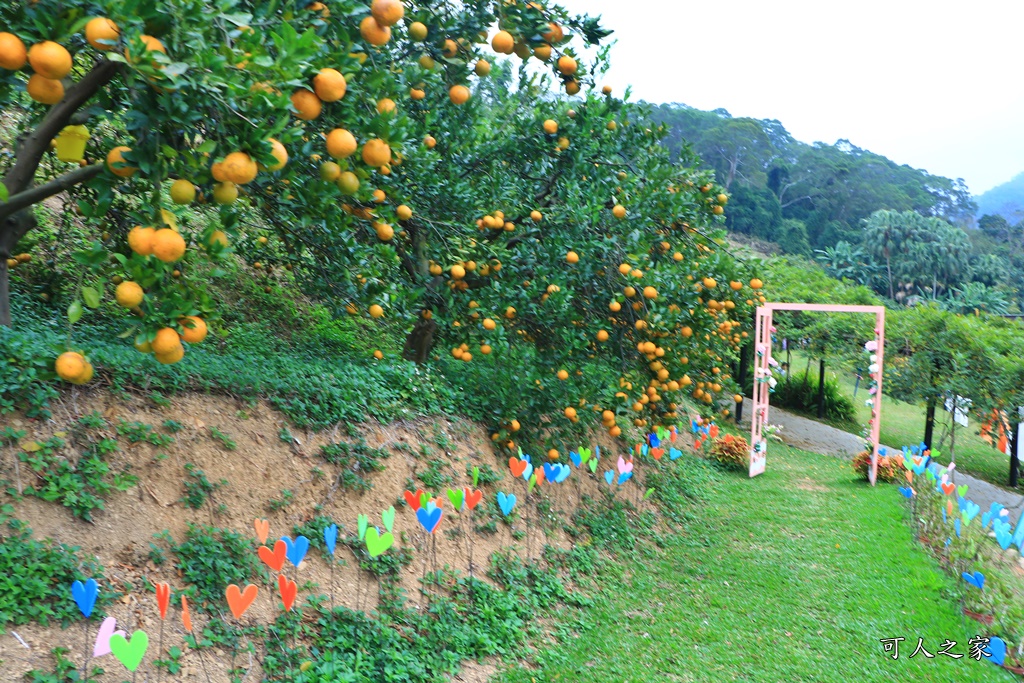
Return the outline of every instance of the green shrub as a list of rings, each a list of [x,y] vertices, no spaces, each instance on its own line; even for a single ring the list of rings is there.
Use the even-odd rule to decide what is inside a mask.
[[[771,398],[772,404],[785,408],[809,414],[817,415],[819,385],[817,379],[806,373],[796,375],[791,374],[779,381]],[[843,394],[837,381],[832,377],[826,376],[824,391],[824,400],[825,416],[827,420],[843,423],[855,423],[856,416],[851,399]]]
[[[707,452],[709,458],[714,461],[730,469],[746,469],[749,463],[750,446],[746,439],[728,433],[713,440]]]
[[[223,604],[225,588],[232,583],[243,586],[254,577],[260,576],[267,580],[267,573],[261,569],[251,538],[229,530],[189,523],[185,539],[180,545],[171,545],[170,551],[177,557],[184,582],[194,587],[193,597],[201,603]]]

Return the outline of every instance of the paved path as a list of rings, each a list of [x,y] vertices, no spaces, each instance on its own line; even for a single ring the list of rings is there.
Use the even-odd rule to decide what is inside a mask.
[[[769,415],[771,424],[781,425],[782,429],[779,435],[785,443],[803,450],[852,459],[863,447],[862,437],[772,406]],[[1016,520],[1024,508],[1024,495],[1003,488],[960,472],[955,472],[955,483],[969,485],[968,498],[981,506],[982,511],[988,511],[992,502],[998,502],[1008,509],[1012,518]],[[748,409],[744,414],[742,424],[749,427],[750,417]],[[903,449],[885,446],[888,450],[898,452]],[[769,449],[768,467],[771,466],[771,449]],[[745,407],[753,404],[748,398]]]

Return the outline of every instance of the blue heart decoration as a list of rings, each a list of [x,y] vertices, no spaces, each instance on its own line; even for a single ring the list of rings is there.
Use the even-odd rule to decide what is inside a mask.
[[[641,444],[641,454],[645,456],[649,453],[649,447],[647,444],[643,444],[642,446]]]
[[[337,524],[331,524],[324,529],[323,534],[325,544],[329,553],[333,556],[335,553],[338,530]]]
[[[611,485],[615,476],[613,471],[612,470],[608,470],[605,474],[605,478],[608,485]]]
[[[969,502],[962,496],[958,496],[958,506],[960,511],[963,512],[966,508]]]
[[[992,512],[987,512],[982,515],[982,519],[983,529],[988,527],[990,522],[992,519]]]
[[[417,518],[419,522],[428,533],[432,533],[438,526],[442,516],[442,510],[434,505],[431,509],[421,507],[416,513]]]
[[[909,487],[900,487],[899,492],[905,497],[909,499],[913,497],[914,493],[912,488],[908,486]]]
[[[992,521],[992,529],[994,532],[1005,531],[1009,536],[1011,531],[1010,523],[997,518]]]
[[[963,579],[969,584],[981,590],[983,589],[985,578],[984,574],[979,571],[975,571],[973,575],[966,572],[962,574]]]
[[[944,524],[948,523],[946,510],[947,509],[943,508],[941,510],[943,521]]]
[[[497,499],[499,507],[504,515],[507,516],[511,513],[515,506],[517,501],[515,494],[506,494],[502,492],[497,492]]]
[[[619,475],[618,480],[618,485],[622,485],[624,483],[632,477],[633,473],[632,471],[627,471],[629,472],[624,472]]]
[[[656,448],[660,446],[661,441],[658,435],[652,432],[649,436],[649,442],[651,447]]]
[[[980,513],[980,506],[972,501],[967,501],[967,505],[962,511],[966,523],[970,523],[972,519]]]
[[[691,430],[693,434],[697,434],[699,430],[699,426],[697,422],[695,421],[691,421]]]
[[[926,461],[922,460],[920,464],[912,466],[912,470],[916,475],[920,475],[924,473],[926,468]]]
[[[1022,511],[1015,528],[1013,538],[1014,543],[1019,546],[1024,545],[1024,511]]]
[[[576,452],[570,452],[570,459],[574,466],[578,468],[580,467],[582,463],[581,456]]]
[[[571,470],[568,466],[563,464],[559,464],[558,469],[559,471],[556,476],[556,483],[561,483],[567,479],[571,475]]]
[[[556,471],[554,465],[549,463],[545,462],[542,467],[546,479],[550,482],[556,482]]]
[[[593,458],[594,460],[598,460],[599,459],[601,454],[601,450],[599,445],[596,445],[594,449],[594,454]],[[1024,512],[1022,512],[1022,516],[1024,516]]]
[[[534,469],[531,463],[528,462],[522,476],[523,476],[524,480],[529,481],[529,480],[533,473]]]
[[[961,534],[961,519],[957,517],[954,521],[955,532],[957,537],[959,538]]]
[[[674,461],[682,456],[682,451],[673,447],[669,451],[670,460]]]
[[[297,567],[301,563],[308,551],[309,547],[309,539],[300,535],[293,541],[287,537],[281,537],[286,544],[286,557],[290,563]]]
[[[98,585],[95,579],[90,578],[84,583],[78,580],[74,581],[71,588],[72,596],[76,604],[83,615],[87,619],[90,617],[95,605],[98,594]]]
[[[1005,529],[1001,528],[995,531],[995,538],[1003,550],[1008,549],[1012,541],[1012,535],[1009,530],[1009,525],[1007,524]]]
[[[1002,666],[1005,662],[1006,650],[1007,650],[1005,642],[997,636],[991,636],[989,643],[984,649],[989,653],[989,661],[996,665]]]

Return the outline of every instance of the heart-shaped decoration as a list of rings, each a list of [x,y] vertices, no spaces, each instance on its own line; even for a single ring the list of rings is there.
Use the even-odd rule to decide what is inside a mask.
[[[287,560],[296,567],[300,565],[308,551],[310,544],[308,538],[300,535],[293,541],[289,538],[283,537],[287,547]]]
[[[535,473],[534,475],[530,477],[529,481],[527,483],[527,489],[528,493],[531,493],[538,483],[538,477]],[[540,471],[541,476],[543,471]]]
[[[452,505],[454,511],[461,511],[464,499],[464,491],[460,489],[453,490],[448,488],[447,492],[447,496]]]
[[[433,500],[430,494],[421,491],[420,496],[420,507],[426,507]]]
[[[472,477],[471,475],[472,485],[474,487],[478,486],[480,470],[478,466],[474,465],[471,471]]]
[[[578,451],[581,463],[586,463],[590,460],[592,453],[591,449],[581,447]]]
[[[605,478],[608,485],[611,485],[615,477],[615,473],[611,470],[605,471]]]
[[[226,597],[230,610],[236,619],[240,619],[248,609],[256,598],[258,593],[258,587],[252,584],[247,585],[243,592],[237,584],[230,584],[226,590]]]
[[[170,594],[170,587],[168,583],[164,582],[160,582],[154,585],[161,621],[165,619],[169,604]]]
[[[974,586],[980,590],[984,588],[985,576],[981,571],[976,571],[972,574],[965,572],[962,575],[963,579],[970,585]]]
[[[596,474],[598,466],[598,459],[591,459],[588,465],[589,469],[591,470],[592,474]]]
[[[524,460],[520,460],[514,457],[510,457],[509,462],[509,467],[514,477],[519,477],[523,475],[528,463]]]
[[[914,494],[913,489],[909,487],[901,487],[897,490],[906,498],[911,498]]]
[[[279,592],[285,611],[290,611],[295,601],[297,594],[297,583],[289,579],[281,573],[278,577],[278,582]]]
[[[946,495],[951,495],[955,489],[955,485],[951,483],[942,483],[941,486],[942,492]]]
[[[906,471],[904,473],[906,480],[909,484],[913,482],[913,478],[914,476],[912,471]]]
[[[392,533],[396,512],[394,506],[390,506],[389,509],[382,512],[382,521],[387,531]]]
[[[187,632],[192,632],[192,626],[190,610],[187,601],[186,597],[183,593],[181,596],[182,612],[181,618],[183,626]]]
[[[85,618],[89,618],[94,608],[98,594],[98,585],[95,579],[90,578],[84,583],[78,580],[74,581],[72,585],[72,596],[79,609]]]
[[[621,475],[622,474],[633,471],[633,461],[626,461],[620,456],[617,463],[618,471]]]
[[[631,478],[633,475],[633,471],[628,471],[620,474],[618,478],[618,485],[621,485]]]
[[[357,526],[358,536],[359,540],[363,540],[365,536],[368,526],[368,516],[364,514],[357,514]]]
[[[422,507],[417,513],[417,519],[423,528],[429,533],[433,533],[439,525],[442,515],[442,510],[439,508],[434,508],[430,511]]]
[[[386,532],[381,536],[375,527],[367,530],[365,541],[368,553],[371,558],[375,558],[388,550],[394,544],[394,537],[392,533]],[[440,508],[436,512],[441,513]]]
[[[963,497],[965,496],[968,489],[968,485],[964,484],[965,485],[960,485],[958,488],[958,492],[959,496]]]
[[[254,519],[254,527],[257,539],[261,545],[265,545],[269,532],[269,521],[265,519]]]
[[[110,640],[113,635],[117,634],[123,637],[127,634],[120,630],[116,630],[116,619],[113,617],[108,617],[103,620],[100,626],[94,645],[93,656],[95,658],[101,657],[111,653],[110,644]]]
[[[661,438],[655,433],[651,433],[648,438],[648,442],[652,448],[656,448],[660,446]]]
[[[479,504],[482,499],[482,491],[469,489],[465,489],[465,504],[471,511]]]
[[[132,635],[130,641],[125,636],[117,634],[112,635],[109,642],[111,651],[126,669],[134,673],[142,661],[148,648],[148,636],[143,630],[135,630]]]
[[[1012,541],[1012,535],[1008,529],[1009,525],[1007,524],[1007,529],[1000,529],[995,531],[995,538],[1003,550],[1008,549]]]
[[[644,444],[640,446],[640,451],[641,455],[647,455],[649,451],[649,446],[646,444]]]
[[[511,513],[515,506],[517,501],[515,494],[506,494],[502,492],[497,492],[497,501],[500,509],[505,516],[507,516]]]
[[[549,463],[544,463],[542,470],[544,477],[550,481],[554,482],[556,478],[556,470],[554,465]]]
[[[970,524],[974,517],[980,513],[980,506],[972,501],[968,501],[967,504],[962,511],[962,515],[964,519],[965,524]]]
[[[664,449],[655,447],[652,447],[650,452],[653,458],[660,461],[664,454]]]
[[[542,468],[537,468],[534,470],[535,484],[541,484],[546,479],[545,470]],[[543,463],[546,465],[548,463]]]
[[[556,476],[555,483],[561,483],[570,476],[571,472],[570,468],[566,465],[560,463],[558,467],[558,472]]]
[[[682,456],[682,451],[676,448],[672,447],[669,451],[670,460],[674,461]]]
[[[332,524],[324,528],[323,535],[326,548],[332,556],[335,554],[338,531],[338,528],[336,524]]]
[[[272,550],[265,546],[258,547],[258,556],[269,568],[275,572],[281,572],[284,564],[287,558],[287,544],[282,540],[277,540]]]
[[[989,654],[989,661],[994,664],[1000,666],[1004,665],[1007,649],[1006,644],[1002,639],[997,636],[991,636],[986,649]]]
[[[961,519],[957,517],[954,521],[955,534],[959,538],[961,534]]]
[[[424,492],[419,489],[415,492],[405,491],[403,494],[406,502],[412,510],[417,511],[421,506],[420,500]]]
[[[581,467],[582,461],[580,454],[576,452],[572,451],[569,454],[570,460],[576,468]]]
[[[529,482],[534,473],[534,468],[531,463],[527,463],[526,467],[522,475],[523,479]]]

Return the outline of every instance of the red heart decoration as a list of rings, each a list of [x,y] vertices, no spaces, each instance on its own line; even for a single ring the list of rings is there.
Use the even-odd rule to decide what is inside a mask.
[[[466,488],[464,501],[469,510],[473,510],[478,503],[482,500],[482,491],[478,490],[474,491],[470,488]]]
[[[256,532],[256,536],[261,545],[265,544],[269,533],[269,521],[265,519],[254,519],[254,528]]]
[[[655,460],[660,460],[664,454],[664,449],[660,448],[652,448],[650,451],[651,455],[653,456]]]
[[[412,510],[415,511],[419,510],[421,506],[420,502],[423,492],[420,488],[414,493],[406,490],[403,495],[407,503]]]
[[[526,460],[520,460],[512,456],[509,460],[509,466],[514,477],[521,477],[525,471],[527,464]]]
[[[912,483],[913,481],[913,472],[909,470],[905,471],[905,476],[908,483]]]
[[[955,490],[955,485],[952,483],[943,483],[942,486],[943,493],[947,495],[951,495]]]
[[[257,596],[258,590],[257,586],[250,584],[242,591],[237,584],[230,584],[226,590],[226,598],[230,609],[235,618],[240,619],[255,600]]]
[[[295,601],[297,594],[297,583],[288,579],[285,575],[280,574],[278,578],[278,583],[280,595],[286,611],[290,611]]]
[[[533,471],[536,477],[536,484],[539,485],[545,480],[545,474],[543,468],[537,468]]]
[[[154,585],[161,620],[165,619],[169,604],[170,590],[169,584],[165,582],[161,582]]]
[[[187,601],[186,597],[183,593],[181,596],[182,608],[182,623],[187,632],[192,632],[192,626],[190,610]]]
[[[259,558],[271,569],[276,572],[280,572],[286,559],[287,549],[285,542],[279,539],[275,544],[272,552],[268,547],[264,546],[259,547],[258,552]]]

